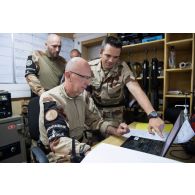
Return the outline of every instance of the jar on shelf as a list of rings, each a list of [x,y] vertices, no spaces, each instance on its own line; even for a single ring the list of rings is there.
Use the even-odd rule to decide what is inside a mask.
[[[169,56],[169,68],[173,69],[176,68],[176,56],[175,47],[173,46],[171,46]]]

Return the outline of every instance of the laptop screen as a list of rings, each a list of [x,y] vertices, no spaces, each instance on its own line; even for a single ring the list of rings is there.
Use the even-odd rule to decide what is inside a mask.
[[[178,133],[183,122],[183,117],[184,119],[183,114],[183,112],[181,112],[178,117],[172,129],[167,138],[162,151],[161,156],[165,156],[167,152],[174,140]]]

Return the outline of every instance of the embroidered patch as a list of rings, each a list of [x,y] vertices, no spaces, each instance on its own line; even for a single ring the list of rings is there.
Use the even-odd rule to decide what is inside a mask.
[[[46,120],[48,121],[52,121],[56,119],[58,115],[58,112],[56,110],[52,109],[50,110],[48,110],[45,115]]]
[[[27,66],[33,65],[32,64],[32,60],[27,60],[26,65]]]

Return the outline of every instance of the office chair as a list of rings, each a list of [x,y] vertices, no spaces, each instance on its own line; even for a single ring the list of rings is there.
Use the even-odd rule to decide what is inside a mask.
[[[28,118],[29,132],[32,140],[33,139],[37,144],[37,146],[32,146],[31,151],[32,156],[32,160],[35,162],[43,163],[47,163],[49,162],[44,150],[44,147],[42,143],[39,139],[39,134],[40,136],[39,129],[39,113],[40,109],[39,102],[39,97],[33,97],[30,101],[28,107]]]

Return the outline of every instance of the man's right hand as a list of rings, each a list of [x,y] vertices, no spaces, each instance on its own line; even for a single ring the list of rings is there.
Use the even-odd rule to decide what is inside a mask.
[[[125,123],[121,123],[116,130],[117,135],[120,135],[118,136],[128,133],[130,131],[128,125]]]
[[[108,126],[107,133],[111,135],[113,135],[120,136],[129,132],[130,131],[128,125],[125,123],[121,123],[117,128],[112,126]]]

